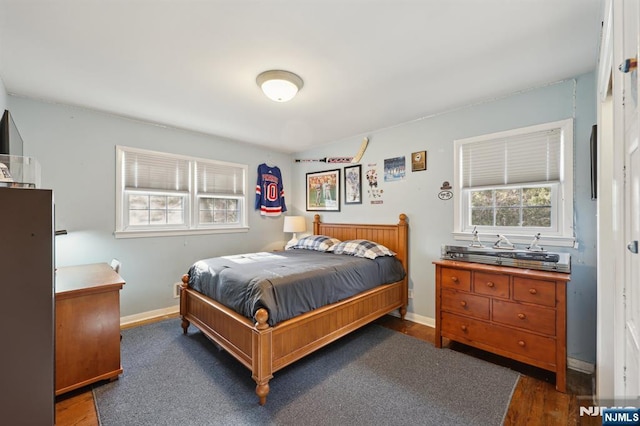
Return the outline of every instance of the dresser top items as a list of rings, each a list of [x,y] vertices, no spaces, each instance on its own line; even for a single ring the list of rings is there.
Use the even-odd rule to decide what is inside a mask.
[[[482,271],[490,273],[500,273],[523,277],[530,277],[540,279],[548,279],[558,281],[571,281],[571,275],[566,273],[538,270],[530,268],[531,269],[525,269],[521,267],[512,267],[477,263],[473,262],[444,259],[432,261],[433,264],[448,267],[453,267],[459,269],[465,269],[478,271]]]
[[[505,266],[514,268],[529,269],[570,274],[571,270],[570,254],[566,253],[556,253],[543,250],[535,250],[508,248],[476,246],[471,245],[467,246],[443,245],[441,248],[441,259],[498,266]]]

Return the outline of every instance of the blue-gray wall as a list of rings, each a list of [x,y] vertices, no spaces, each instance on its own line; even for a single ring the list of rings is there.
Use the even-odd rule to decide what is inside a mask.
[[[252,208],[254,197],[250,195],[249,233],[241,233],[172,237],[158,237],[127,239],[115,239],[115,145],[121,145],[239,163],[249,165],[248,192],[254,191],[258,163],[267,162],[281,167],[285,188],[289,186],[291,162],[289,156],[242,143],[185,131],[163,127],[74,107],[9,96],[9,108],[24,141],[25,156],[35,157],[41,163],[42,187],[54,189],[56,217],[56,229],[68,229],[68,235],[56,237],[56,262],[58,266],[110,261],[114,257],[122,262],[121,274],[127,283],[121,294],[121,315],[126,316],[177,305],[178,301],[172,297],[173,286],[197,259],[232,253],[271,250],[284,245],[286,235],[282,232],[283,218],[263,218]]]
[[[287,203],[291,213],[304,214],[310,223],[314,212],[305,211],[305,176],[307,172],[339,168],[343,166],[318,163],[293,163],[293,158],[316,158],[351,155],[358,150],[363,136],[369,136],[371,141],[361,162],[364,170],[374,163],[381,170],[384,159],[405,155],[408,166],[411,152],[427,150],[427,171],[413,172],[408,168],[405,180],[385,183],[380,175],[380,188],[384,190],[383,204],[371,204],[365,190],[362,205],[342,205],[341,212],[322,212],[323,221],[386,223],[396,221],[399,213],[407,213],[410,223],[410,285],[413,291],[408,318],[428,324],[433,323],[435,304],[434,268],[431,262],[439,258],[441,244],[453,244],[453,201],[441,201],[437,196],[443,181],[453,182],[453,141],[457,139],[574,117],[574,210],[578,249],[564,249],[572,254],[572,279],[568,288],[568,356],[589,363],[595,363],[596,261],[596,239],[595,203],[590,198],[589,139],[591,127],[596,121],[594,73],[573,79],[428,117],[408,123],[338,141],[331,145],[291,156],[242,143],[185,131],[147,124],[85,109],[8,96],[8,105],[25,142],[25,155],[36,157],[42,165],[42,186],[55,190],[57,229],[68,229],[69,235],[56,238],[56,257],[58,266],[105,261],[115,257],[122,261],[122,275],[128,281],[122,293],[122,316],[130,315],[176,305],[171,295],[171,287],[195,259],[216,255],[278,248],[290,236],[282,234],[282,219],[264,219],[251,209],[249,233],[180,237],[165,237],[116,240],[113,236],[115,221],[115,144],[249,164],[251,189],[257,165],[265,161],[279,165],[283,172]]]
[[[569,252],[572,257],[572,279],[568,288],[568,356],[589,363],[595,363],[596,261],[596,204],[590,198],[589,138],[592,125],[596,123],[595,78],[593,72],[573,79],[429,117],[394,127],[368,133],[370,143],[361,162],[364,172],[370,164],[378,164],[380,188],[384,190],[383,204],[371,204],[366,192],[367,182],[363,182],[363,205],[342,205],[340,213],[322,213],[324,221],[386,223],[396,221],[399,213],[407,213],[410,221],[410,286],[414,293],[409,310],[409,318],[432,325],[435,314],[435,273],[432,261],[439,258],[441,244],[456,244],[451,235],[453,228],[453,200],[443,201],[437,197],[443,181],[453,182],[453,140],[574,117],[574,203],[575,231],[578,243],[578,249],[554,249]],[[319,163],[299,163],[293,169],[293,195],[291,206],[312,220],[313,212],[305,212],[305,176],[307,172],[340,168],[344,166]],[[349,156],[356,152],[364,135],[359,135],[322,148],[295,155],[301,158],[320,158],[328,156]],[[407,163],[406,177],[403,181],[384,182],[380,174],[384,159],[405,156]],[[410,161],[411,152],[427,150],[427,171],[411,172]]]

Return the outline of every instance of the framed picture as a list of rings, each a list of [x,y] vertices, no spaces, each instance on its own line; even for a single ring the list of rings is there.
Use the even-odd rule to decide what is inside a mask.
[[[362,172],[361,165],[356,165],[352,166],[344,167],[344,177],[345,193],[344,204],[362,204],[362,179],[361,181]]]
[[[340,169],[334,170],[330,170],[318,172],[306,173],[306,211],[340,211]]]
[[[427,151],[420,151],[412,153],[411,158],[412,172],[418,171],[422,171],[427,169]]]
[[[403,180],[405,177],[405,171],[406,167],[405,160],[405,156],[400,157],[396,157],[387,159],[384,160],[384,181],[387,182]]]

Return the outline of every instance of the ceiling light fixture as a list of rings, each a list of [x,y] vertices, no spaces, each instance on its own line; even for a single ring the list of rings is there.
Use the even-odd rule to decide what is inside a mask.
[[[256,81],[258,85],[269,99],[278,102],[286,102],[292,99],[303,86],[304,84],[302,79],[297,75],[288,71],[280,70],[271,70],[260,73],[257,77]]]

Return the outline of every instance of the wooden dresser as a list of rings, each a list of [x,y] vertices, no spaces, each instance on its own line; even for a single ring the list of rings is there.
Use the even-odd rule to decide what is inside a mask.
[[[55,275],[55,324],[55,396],[101,380],[117,378],[122,372],[120,353],[120,307],[119,292],[124,284],[123,279],[106,263],[93,264],[58,268]]]
[[[566,285],[570,278],[570,274],[443,260],[433,262],[436,267],[436,347],[441,347],[443,337],[522,362],[551,371],[556,372],[556,390],[566,393]]]

